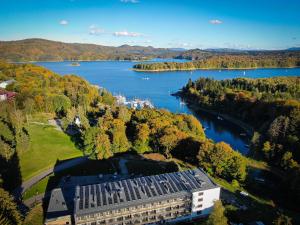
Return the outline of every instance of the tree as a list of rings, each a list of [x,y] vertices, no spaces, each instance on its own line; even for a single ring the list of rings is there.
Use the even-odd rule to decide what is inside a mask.
[[[223,206],[221,201],[220,200],[216,200],[218,201],[215,201],[213,209],[211,213],[208,218],[207,223],[207,225],[226,225],[228,224],[228,220],[226,216],[225,215],[225,208]]]
[[[180,131],[174,126],[170,126],[168,127],[167,127],[163,130],[162,135],[159,139],[159,143],[164,149],[164,154],[168,157],[170,157],[170,153],[171,149],[175,147],[178,142],[183,139],[186,138],[186,134]]]
[[[150,130],[147,124],[143,123],[136,125],[136,133],[134,139],[134,146],[133,146],[135,150],[139,153],[143,153],[149,150],[149,144],[148,146]]]
[[[85,155],[88,155],[93,158],[95,157],[96,138],[97,133],[99,132],[99,128],[97,127],[89,127],[91,128],[86,129],[84,133],[83,138],[84,151]]]
[[[289,217],[283,214],[281,214],[274,220],[273,224],[276,225],[292,225],[292,219]]]
[[[97,159],[106,159],[113,156],[113,154],[111,150],[111,144],[109,138],[109,136],[102,130],[100,130],[96,137],[96,149]]]
[[[4,190],[5,189],[0,188],[0,224],[3,225],[17,225],[21,224],[21,216],[17,209],[17,207],[13,199],[14,198],[10,196],[9,193]]]
[[[124,152],[128,150],[130,146],[126,134],[126,129],[125,125],[123,121],[119,119],[114,119],[112,122],[110,130],[112,152],[115,153]]]
[[[2,157],[7,161],[11,158],[14,153],[15,152],[13,148],[11,148],[11,146],[5,142],[0,138],[0,153],[1,157]]]
[[[269,159],[271,158],[271,152],[272,150],[271,145],[269,141],[267,141],[263,144],[263,148],[262,150],[266,158]]]
[[[290,152],[285,152],[283,156],[281,161],[280,166],[286,170],[295,169],[293,168],[299,167],[298,163],[293,159],[293,154]]]
[[[235,151],[226,143],[222,142],[215,144],[209,141],[206,141],[200,145],[199,151],[197,157],[199,161],[199,165],[205,169],[209,173],[226,179],[230,181],[233,179],[240,181],[244,180],[246,176],[246,162],[244,158],[239,153]]]

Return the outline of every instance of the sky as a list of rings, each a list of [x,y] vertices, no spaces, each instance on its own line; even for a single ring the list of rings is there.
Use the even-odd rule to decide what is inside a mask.
[[[0,0],[0,40],[4,41],[31,38],[42,38],[64,42],[91,43],[112,46],[119,46],[124,44],[172,48],[198,48],[202,49],[209,48],[263,49],[283,49],[291,47],[300,47],[300,0],[184,0]]]

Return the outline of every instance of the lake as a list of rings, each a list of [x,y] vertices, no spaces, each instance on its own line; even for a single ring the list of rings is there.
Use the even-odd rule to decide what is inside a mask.
[[[35,63],[62,75],[69,74],[75,74],[87,79],[90,83],[98,85],[107,89],[115,95],[122,94],[128,99],[138,98],[143,99],[148,99],[158,108],[164,108],[176,113],[183,113],[194,114],[185,105],[180,104],[180,100],[170,95],[177,91],[186,84],[189,78],[195,80],[200,77],[210,77],[216,79],[224,79],[240,77],[258,78],[262,77],[285,76],[293,76],[300,75],[300,68],[282,69],[265,69],[241,70],[208,70],[186,71],[178,71],[154,73],[140,72],[131,71],[132,66],[137,62],[125,61],[97,61],[95,62],[80,62],[80,66],[70,66],[70,62],[41,62]],[[240,128],[225,120],[222,121],[218,120],[213,116],[202,113],[195,116],[199,119],[203,126],[207,128],[205,131],[207,137],[217,142],[222,141],[229,143],[235,149],[243,154],[247,154],[249,150],[246,146],[249,141],[247,137],[241,137],[239,133],[243,132]],[[160,58],[154,61],[162,61]],[[167,60],[171,62],[176,60]]]

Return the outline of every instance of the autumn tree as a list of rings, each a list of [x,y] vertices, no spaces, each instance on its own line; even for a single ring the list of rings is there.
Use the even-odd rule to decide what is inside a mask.
[[[221,201],[220,200],[216,200],[218,201],[215,201],[213,209],[211,213],[208,218],[207,223],[207,225],[226,225],[228,224],[228,220],[226,216],[225,215],[225,209]]]
[[[0,224],[5,225],[17,225],[22,224],[21,217],[20,213],[18,212],[17,207],[12,196],[8,195],[10,194],[4,190],[5,189],[0,188]]]
[[[139,153],[143,153],[147,151],[149,151],[150,148],[148,144],[149,144],[149,138],[150,130],[147,124],[143,123],[136,125],[136,133],[134,139],[135,139],[134,142],[133,148]]]
[[[113,154],[111,150],[111,145],[109,137],[103,130],[100,130],[97,134],[95,139],[96,143],[95,148],[96,146],[96,151],[97,159],[106,159],[113,156]]]
[[[187,137],[186,134],[180,131],[174,126],[169,126],[164,129],[163,129],[161,137],[159,138],[159,142],[162,147],[163,147],[164,153],[167,157],[171,157],[170,154],[171,149],[174,148],[179,141]]]

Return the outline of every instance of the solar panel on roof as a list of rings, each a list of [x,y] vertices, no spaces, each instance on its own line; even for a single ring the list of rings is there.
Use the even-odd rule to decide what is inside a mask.
[[[107,206],[107,202],[106,195],[105,186],[102,184],[101,183],[101,187],[102,199],[104,207],[106,204]]]
[[[132,200],[135,200],[135,196],[133,190],[133,189],[129,180],[126,180],[127,185],[129,190],[129,194],[130,194]]]
[[[174,182],[172,177],[169,175],[169,180],[170,184],[172,187],[175,193],[176,192],[178,191],[178,189]]]
[[[134,190],[136,195],[138,199],[141,199],[141,196],[139,191],[137,187],[135,186],[134,185]]]
[[[80,199],[79,204],[79,209],[83,209],[83,187],[80,187],[79,194]]]
[[[162,195],[162,193],[156,181],[154,181],[154,184],[156,188],[156,192],[157,191],[159,195]]]
[[[100,206],[101,204],[101,200],[100,189],[100,185],[98,185],[100,184],[96,185],[96,190],[97,202],[97,206]]]
[[[121,182],[124,188],[124,190],[126,201],[130,201],[129,193],[128,192],[128,188],[124,180],[121,181]]]
[[[85,186],[85,201],[84,205],[85,203],[85,208],[88,208],[89,204],[89,186]]]

